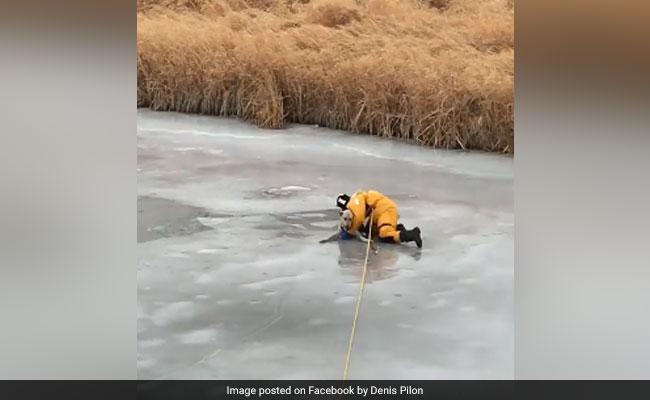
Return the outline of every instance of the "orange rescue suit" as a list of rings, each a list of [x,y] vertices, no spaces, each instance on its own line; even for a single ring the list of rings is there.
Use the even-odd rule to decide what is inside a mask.
[[[366,192],[360,191],[355,193],[348,202],[347,207],[353,214],[353,218],[351,227],[347,233],[354,234],[359,229],[372,210],[372,226],[373,234],[378,236],[383,239],[392,238],[395,243],[400,243],[400,233],[396,228],[399,215],[397,206],[391,199],[376,191],[371,190]]]

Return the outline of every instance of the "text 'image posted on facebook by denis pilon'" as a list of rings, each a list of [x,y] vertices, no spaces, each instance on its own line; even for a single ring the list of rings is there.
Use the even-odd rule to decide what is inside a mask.
[[[409,385],[401,385],[397,387],[389,386],[380,387],[372,385],[365,387],[352,385],[319,387],[310,385],[306,387],[300,386],[294,387],[290,385],[285,387],[236,387],[226,386],[226,394],[231,395],[240,395],[246,397],[261,397],[267,395],[360,395],[364,396],[369,395],[420,395],[424,394],[423,388]]]

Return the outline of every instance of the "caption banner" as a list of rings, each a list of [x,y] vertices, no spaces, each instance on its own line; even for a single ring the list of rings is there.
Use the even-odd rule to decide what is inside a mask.
[[[267,387],[244,387],[226,386],[226,394],[230,395],[250,397],[277,396],[278,395],[352,395],[356,396],[379,395],[423,395],[424,391],[422,387],[407,385],[381,387],[372,385],[367,387],[355,385],[336,386],[332,385],[322,387],[311,385],[304,386],[294,385],[287,386]]]

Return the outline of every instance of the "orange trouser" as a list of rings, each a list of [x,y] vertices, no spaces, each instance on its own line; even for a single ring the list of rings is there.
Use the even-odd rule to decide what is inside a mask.
[[[375,223],[379,231],[379,237],[382,239],[392,239],[396,243],[400,243],[400,231],[397,230],[397,221],[399,216],[397,210],[394,208],[388,208],[377,217]]]

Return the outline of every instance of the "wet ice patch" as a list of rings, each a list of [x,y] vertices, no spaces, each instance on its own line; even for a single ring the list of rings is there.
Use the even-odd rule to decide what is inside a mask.
[[[205,329],[203,330],[197,330],[177,335],[179,342],[183,344],[202,344],[207,343],[216,339],[217,333],[215,330],[209,329]]]
[[[293,185],[288,186],[283,186],[278,188],[276,187],[266,189],[262,191],[262,196],[267,197],[271,197],[275,198],[280,197],[289,197],[297,195],[300,192],[305,192],[313,190],[308,187]]]
[[[278,196],[287,193],[283,193],[279,188],[270,188],[263,191],[262,194],[268,196]]]
[[[199,207],[195,207],[172,200],[161,198],[145,196],[138,196],[137,201],[137,239],[138,243],[152,241],[157,239],[184,236],[190,235],[212,229],[200,223],[196,218],[208,216],[207,210]]]

